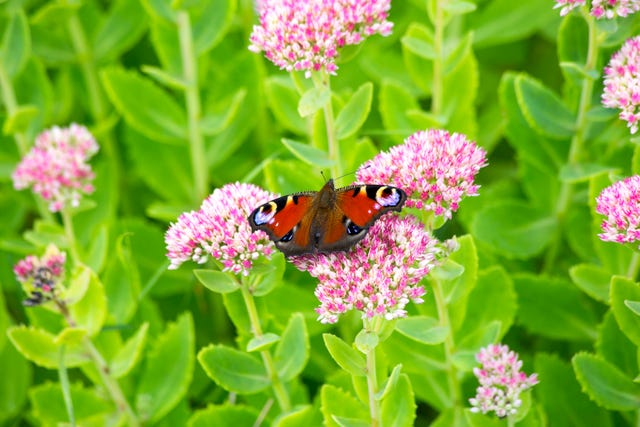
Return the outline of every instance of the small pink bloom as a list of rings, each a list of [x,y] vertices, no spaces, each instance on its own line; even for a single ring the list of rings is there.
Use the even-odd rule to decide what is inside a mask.
[[[167,248],[167,256],[171,262],[170,269],[176,269],[185,261],[192,260],[197,263],[204,263],[211,257],[218,260],[223,265],[223,270],[247,276],[255,261],[261,254],[269,258],[275,248],[264,231],[252,232],[246,217],[259,205],[266,202],[276,196],[252,184],[236,183],[226,185],[216,190],[202,203],[200,210],[183,213],[174,224],[170,226],[165,235],[165,241]]]
[[[255,52],[264,51],[267,58],[282,69],[289,71],[298,70],[305,70],[308,78],[311,71],[323,71],[333,75],[337,67],[335,62],[340,46],[360,44],[366,37],[374,34],[389,35],[394,24],[387,20],[390,7],[390,0],[257,0],[257,7],[260,18],[260,25],[254,26],[250,39],[251,43],[249,49]]]
[[[622,243],[628,243],[640,241],[640,176],[636,175],[617,182],[604,189],[596,199],[597,204],[596,212],[606,216],[602,224],[603,233],[597,235],[601,240]]]
[[[461,134],[432,129],[411,134],[403,144],[392,147],[388,152],[381,153],[362,166],[357,173],[358,180],[365,183],[387,183],[403,189],[409,197],[405,206],[432,211],[437,215],[450,219],[453,212],[457,210],[463,197],[477,195],[479,186],[474,183],[475,177],[481,168],[487,164],[485,151]]]
[[[469,399],[472,406],[471,411],[486,413],[494,411],[498,417],[504,417],[511,414],[515,414],[521,405],[520,393],[532,387],[538,383],[537,374],[527,375],[520,371],[522,364],[515,352],[509,350],[507,345],[490,345],[478,351],[476,358],[483,368],[474,368],[474,373],[480,384],[476,391],[476,397]]]
[[[418,220],[411,216],[401,217],[386,215],[379,219],[371,228],[367,236],[357,245],[348,252],[295,256],[290,258],[294,265],[302,271],[307,271],[319,280],[315,293],[320,302],[320,307],[316,310],[322,323],[336,323],[340,314],[355,309],[362,312],[362,318],[380,316],[390,319],[406,316],[405,306],[411,301],[421,303],[425,290],[419,283],[444,256],[454,249],[455,242],[450,241],[443,244],[429,234]]]
[[[554,9],[560,8],[560,16],[564,16],[568,14],[572,10],[577,7],[584,5],[586,2],[586,0],[556,0],[556,5],[555,3]]]
[[[618,16],[621,17],[625,17],[640,10],[640,0],[592,0],[591,14],[598,19],[602,18],[613,19]]]
[[[23,288],[28,295],[27,299],[22,302],[27,306],[34,306],[39,305],[54,298],[57,290],[57,286],[60,282],[64,274],[64,265],[66,261],[66,254],[60,251],[54,246],[49,246],[43,256],[39,258],[35,256],[30,255],[19,261],[14,267],[14,272],[18,281],[23,285]]]
[[[619,119],[626,121],[632,135],[638,131],[638,118],[640,115],[640,36],[638,36],[627,40],[620,50],[613,54],[608,65],[604,70],[604,91],[602,97],[602,102],[605,107],[610,108],[620,108]]]
[[[98,145],[93,137],[85,127],[72,123],[68,128],[62,128],[55,126],[41,133],[36,139],[34,146],[26,155],[18,165],[12,176],[15,188],[19,190],[31,187],[33,192],[39,195],[49,202],[49,209],[53,212],[57,212],[68,206],[77,206],[82,195],[92,193],[94,189],[91,183],[94,178],[94,174],[88,161],[99,149]]]

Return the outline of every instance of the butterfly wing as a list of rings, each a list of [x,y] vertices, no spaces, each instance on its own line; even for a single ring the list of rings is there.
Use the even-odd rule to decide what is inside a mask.
[[[258,207],[249,215],[248,220],[253,231],[260,230],[265,231],[278,248],[287,256],[313,251],[309,237],[309,232],[313,215],[313,200],[316,192],[307,192],[284,196],[270,201]]]
[[[362,239],[366,234],[370,226],[382,215],[390,211],[400,211],[406,200],[406,193],[399,188],[382,185],[355,185],[336,190],[336,197],[335,206],[327,215],[322,238],[318,244],[317,251],[324,252],[346,250]]]

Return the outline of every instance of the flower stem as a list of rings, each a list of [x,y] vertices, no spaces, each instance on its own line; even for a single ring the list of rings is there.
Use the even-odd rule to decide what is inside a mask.
[[[455,345],[453,337],[453,333],[444,295],[441,282],[436,279],[431,279],[432,287],[437,308],[438,315],[441,326],[448,328],[449,332],[446,337],[444,344],[445,359],[446,373],[451,394],[452,403],[455,408],[461,403],[460,388],[457,371],[453,362],[453,356]]]
[[[185,11],[179,11],[177,15],[178,30],[183,70],[183,78],[186,84],[185,91],[187,115],[188,115],[188,134],[195,192],[193,201],[198,202],[206,197],[207,193],[207,172],[206,161],[203,137],[200,131],[199,124],[201,117],[200,95],[198,89],[197,60],[193,44],[191,27],[189,14]]]
[[[379,402],[376,398],[376,394],[378,390],[378,384],[376,364],[376,347],[372,347],[365,353],[366,359],[367,383],[370,416],[371,420],[371,427],[378,427],[380,424],[380,411]],[[366,319],[363,321],[365,330],[373,330],[374,332],[378,332],[376,327],[378,324],[372,327],[371,323]]]
[[[70,389],[70,385],[67,371],[66,366],[64,363],[64,356],[65,346],[64,344],[60,346],[59,351],[58,370],[61,388],[67,412],[69,419],[69,424],[71,427],[75,427],[75,417],[73,403]]]
[[[69,250],[74,263],[80,263],[81,261],[78,250],[77,243],[73,227],[72,216],[68,208],[64,207],[61,212],[61,216],[68,245]]]
[[[291,408],[290,398],[286,389],[278,376],[271,353],[267,349],[260,352],[265,368],[270,379],[275,396],[282,412],[288,412]],[[261,337],[263,333],[254,299],[246,283],[243,283],[241,287],[242,294],[248,313],[253,334],[257,338]]]
[[[626,276],[630,279],[634,280],[634,282],[638,274],[638,272],[640,268],[640,253],[638,253],[635,249],[634,251],[628,267],[627,270]]]
[[[567,164],[572,165],[577,164],[581,159],[587,125],[587,113],[590,108],[592,99],[594,84],[594,79],[588,77],[583,79],[579,102],[576,116],[575,127],[576,131],[571,140],[570,150],[568,155]],[[584,67],[586,71],[591,71],[596,69],[598,54],[598,43],[597,30],[595,20],[588,12],[582,9],[582,14],[588,26],[588,49],[586,62]],[[555,209],[555,214],[559,224],[563,222],[574,195],[574,185],[570,182],[564,181],[561,186]],[[561,238],[557,238],[554,245],[547,252],[544,270],[549,271],[554,263],[560,248]],[[558,234],[562,233],[563,226],[558,227]]]
[[[340,148],[335,127],[335,120],[330,95],[329,99],[323,108],[327,138],[328,151],[329,159],[333,161],[333,165],[331,168],[331,172],[332,178],[338,178],[343,176],[343,172],[340,153]],[[314,83],[317,89],[318,88],[326,87],[331,93],[330,80],[330,76],[326,74],[312,73]]]
[[[434,33],[434,42],[435,57],[433,61],[432,97],[431,106],[431,113],[436,116],[441,115],[443,108],[444,76],[443,70],[444,66],[444,19],[442,5],[445,2],[437,1],[434,3],[435,7],[433,19]]]
[[[82,343],[84,348],[95,366],[97,371],[101,378],[103,384],[115,405],[118,413],[126,415],[128,419],[127,426],[137,427],[141,426],[141,424],[128,402],[117,380],[112,377],[107,363],[88,336],[85,336]],[[64,302],[56,299],[55,302],[66,322],[71,327],[75,327],[76,323]]]

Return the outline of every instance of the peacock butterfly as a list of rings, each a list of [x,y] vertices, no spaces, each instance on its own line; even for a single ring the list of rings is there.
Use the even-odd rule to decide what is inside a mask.
[[[332,178],[319,191],[302,192],[280,197],[259,206],[249,215],[248,220],[253,231],[261,230],[266,232],[279,250],[287,256],[321,252],[345,251],[362,239],[373,224],[380,216],[390,211],[400,211],[407,197],[405,192],[399,188],[383,185],[352,185],[335,190]]]

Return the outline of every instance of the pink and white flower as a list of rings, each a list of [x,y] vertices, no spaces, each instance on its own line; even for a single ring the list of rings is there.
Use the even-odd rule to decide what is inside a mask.
[[[604,92],[602,96],[602,102],[605,107],[610,108],[620,108],[619,119],[626,121],[632,135],[638,131],[638,120],[640,117],[640,35],[626,41],[620,50],[613,54],[608,65],[604,70]]]
[[[23,286],[23,288],[28,295],[27,299],[22,302],[27,306],[34,306],[39,305],[54,298],[58,289],[58,285],[64,276],[64,265],[66,261],[66,254],[60,251],[54,246],[49,246],[43,256],[39,258],[33,255],[30,255],[16,263],[13,269],[17,279]]]
[[[604,189],[596,199],[596,212],[606,216],[601,225],[603,232],[597,236],[602,240],[620,243],[630,243],[640,241],[640,176],[635,175],[619,181]]]

